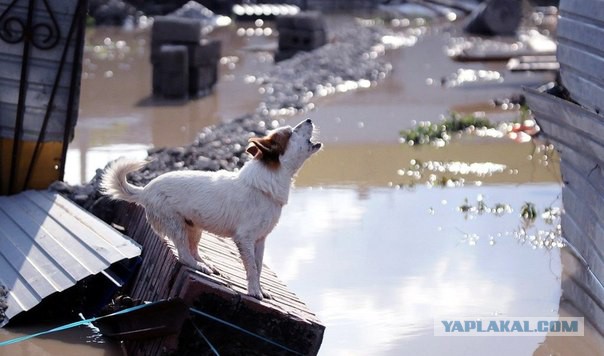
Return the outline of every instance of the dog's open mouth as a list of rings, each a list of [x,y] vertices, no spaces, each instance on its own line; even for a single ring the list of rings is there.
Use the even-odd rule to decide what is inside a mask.
[[[313,150],[317,150],[321,148],[322,147],[322,143],[316,139],[315,133],[314,132],[312,136],[309,140],[312,145],[312,148]]]
[[[319,141],[318,140],[317,135],[318,137],[318,132],[317,128],[313,125],[313,129],[312,134],[309,140],[312,145],[312,149],[315,150],[317,150],[321,148],[322,147],[322,143]]]

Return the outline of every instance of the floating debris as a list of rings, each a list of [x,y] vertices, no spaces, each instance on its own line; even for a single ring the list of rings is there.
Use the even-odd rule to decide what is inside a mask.
[[[472,132],[478,129],[491,129],[496,126],[485,117],[483,113],[466,114],[464,115],[454,112],[449,114],[449,117],[438,123],[434,123],[427,121],[419,122],[415,128],[408,130],[404,130],[400,132],[401,138],[401,142],[406,143],[412,146],[416,144],[426,144],[430,143],[440,147],[444,146],[451,138],[452,134],[456,133],[460,134],[464,132]]]
[[[537,217],[537,211],[535,207],[534,203],[529,202],[525,202],[521,208],[520,210],[522,218],[526,225],[534,224],[535,221]]]
[[[479,195],[476,200],[476,205],[470,204],[467,198],[464,199],[464,202],[456,209],[460,212],[463,213],[466,220],[478,215],[490,214],[496,216],[500,217],[506,214],[509,214],[513,212],[513,210],[509,204],[501,203],[496,203],[490,206],[485,202],[482,195]]]
[[[448,76],[441,79],[441,84],[445,87],[451,88],[469,84],[484,83],[490,82],[501,83],[504,81],[504,77],[500,72],[492,70],[474,69],[468,69],[460,68],[455,72]]]
[[[511,232],[499,233],[495,236],[489,235],[489,245],[496,245],[496,239],[505,236],[513,236],[522,244],[528,244],[534,249],[543,248],[547,249],[560,248],[565,245],[565,241],[562,236],[561,221],[562,208],[552,206],[545,208],[543,213],[539,215],[535,204],[531,202],[525,202],[519,210],[520,214],[521,224]],[[463,214],[465,220],[470,220],[482,215],[489,214],[500,217],[506,214],[511,214],[513,210],[509,204],[499,203],[489,206],[484,201],[482,195],[478,195],[475,205],[469,202],[467,198],[458,206],[457,210]],[[462,242],[474,245],[479,238],[477,234],[470,234],[463,232]],[[540,216],[541,220],[537,221]]]

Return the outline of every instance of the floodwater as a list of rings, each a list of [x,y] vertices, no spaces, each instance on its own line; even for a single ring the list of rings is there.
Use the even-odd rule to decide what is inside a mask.
[[[410,146],[400,142],[399,131],[426,119],[434,121],[447,112],[484,112],[495,121],[517,119],[518,111],[495,108],[489,101],[518,93],[519,85],[537,85],[553,78],[549,74],[507,73],[504,64],[454,63],[443,54],[449,35],[436,29],[420,28],[416,45],[388,51],[385,58],[393,64],[392,74],[374,87],[324,97],[315,101],[316,110],[282,120],[289,125],[310,116],[319,127],[326,148],[304,166],[279,224],[268,240],[266,263],[302,298],[327,326],[320,355],[596,355],[604,344],[602,337],[587,326],[586,338],[532,337],[434,337],[434,320],[439,318],[505,316],[512,317],[581,316],[560,301],[562,266],[556,213],[561,205],[561,185],[556,154],[543,142],[516,142],[508,138],[468,137],[456,140],[444,148]],[[275,46],[275,36],[248,36],[235,24],[210,35],[224,40],[219,82],[212,96],[187,102],[160,102],[152,100],[148,31],[142,30],[89,29],[87,36],[79,120],[68,154],[66,181],[74,183],[90,180],[97,168],[122,155],[144,157],[149,147],[176,146],[191,143],[201,128],[254,111],[261,97],[255,84],[246,83],[245,76],[271,68],[270,55],[260,49]],[[119,354],[119,347],[84,329],[14,345],[9,354],[67,355],[72,354]],[[449,87],[440,86],[440,81],[461,69],[498,71],[504,80]],[[519,217],[524,203],[533,203],[538,215],[532,224]],[[20,336],[19,332],[0,329],[0,340]]]

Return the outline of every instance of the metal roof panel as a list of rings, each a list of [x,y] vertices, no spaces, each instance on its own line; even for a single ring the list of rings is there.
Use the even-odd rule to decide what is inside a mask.
[[[7,316],[5,323],[12,317],[35,306],[51,294],[65,290],[84,278],[106,270],[113,263],[141,255],[141,249],[139,245],[67,199],[54,192],[29,190],[16,195],[0,197],[0,283],[9,290]]]

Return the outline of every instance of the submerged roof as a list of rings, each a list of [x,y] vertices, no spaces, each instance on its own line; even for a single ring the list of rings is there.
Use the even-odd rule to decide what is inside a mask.
[[[0,285],[4,285],[9,291],[7,298],[8,308],[5,312],[7,320],[0,320],[0,327],[12,317],[35,306],[51,294],[62,291],[74,285],[85,277],[102,272],[115,262],[140,256],[141,250],[139,245],[75,204],[56,193],[30,190],[11,196],[0,196]]]

